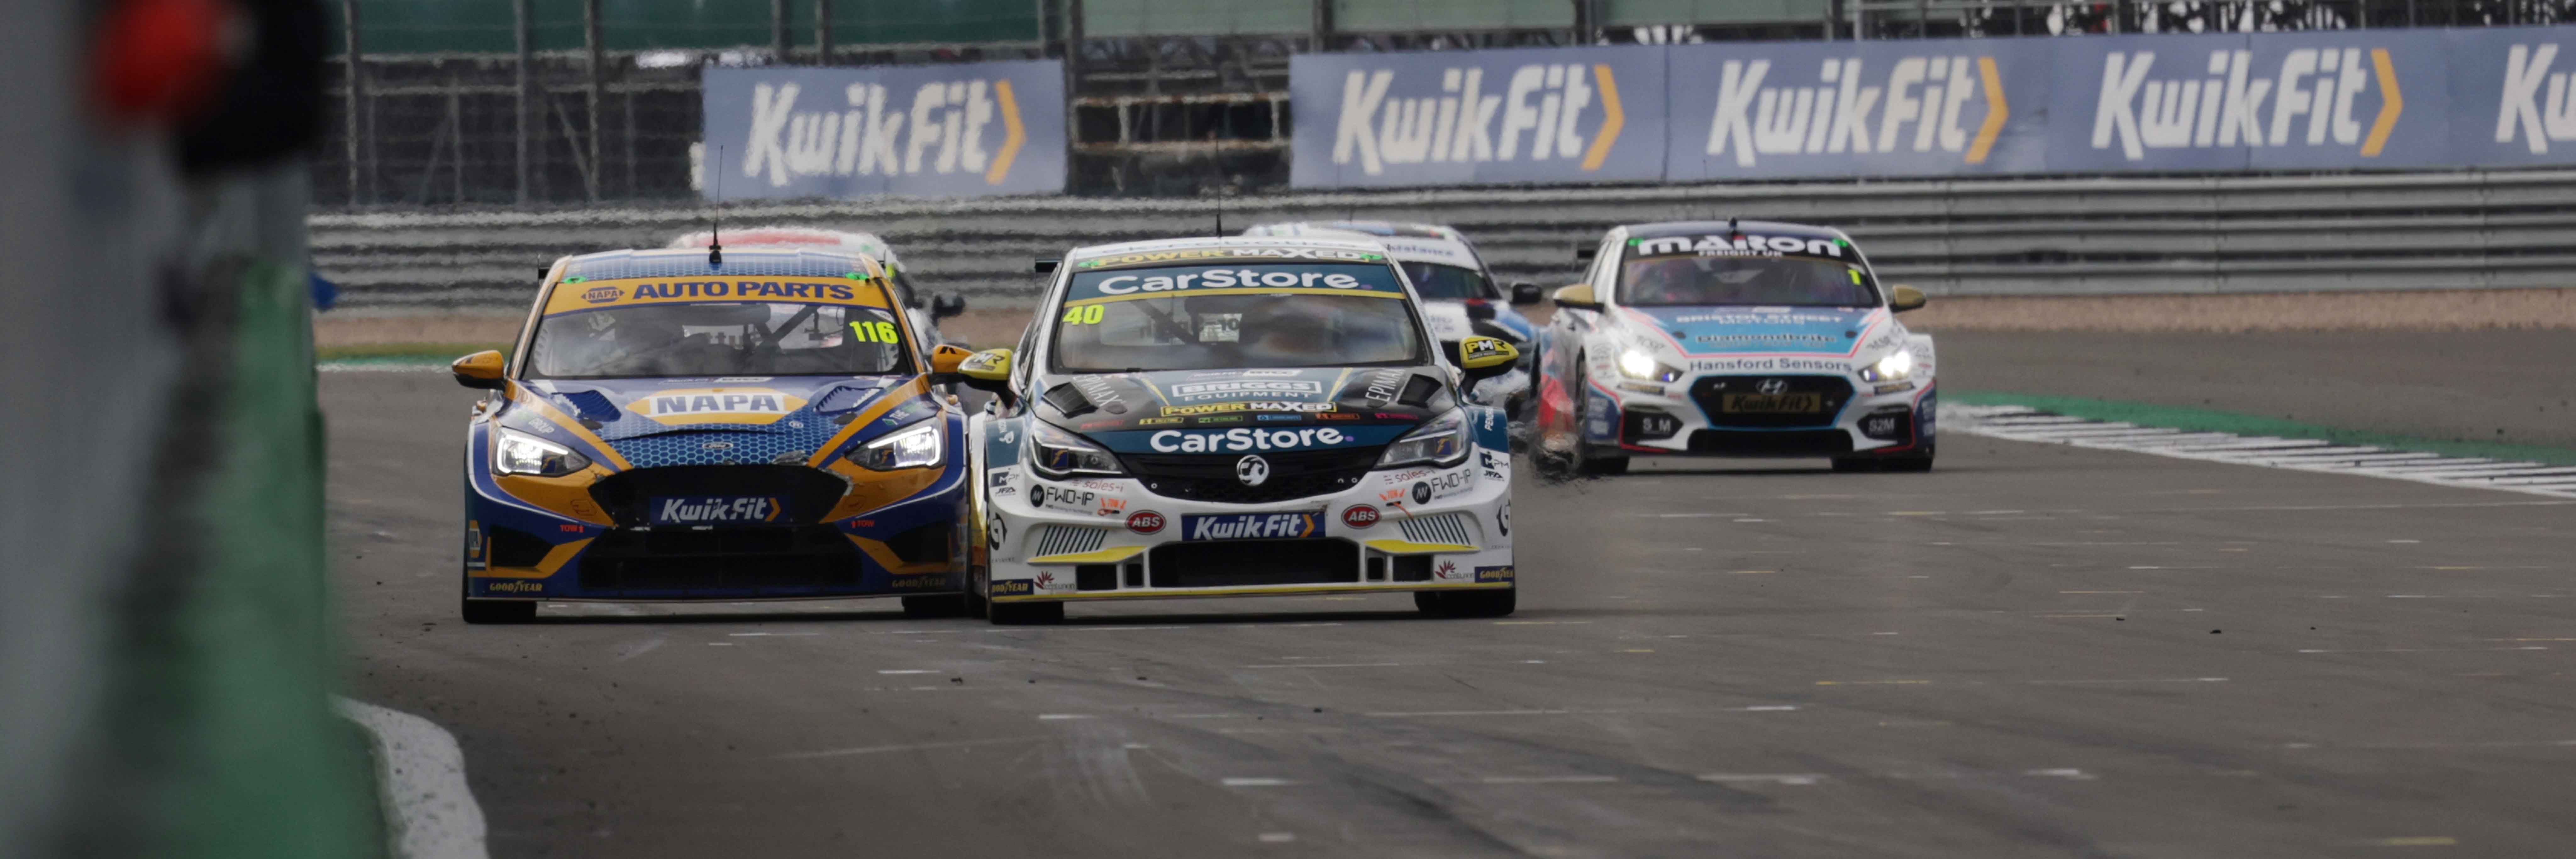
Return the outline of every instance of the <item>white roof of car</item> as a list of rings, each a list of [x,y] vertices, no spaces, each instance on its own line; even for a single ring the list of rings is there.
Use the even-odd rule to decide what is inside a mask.
[[[888,243],[873,233],[790,226],[759,226],[725,231],[722,236],[729,247],[768,247],[834,249],[871,257],[891,270],[900,267],[896,253]],[[703,248],[708,246],[715,236],[710,230],[680,235],[665,247],[672,248]]]
[[[1385,247],[1391,256],[1402,262],[1426,262],[1480,270],[1479,261],[1467,244],[1454,230],[1443,226],[1423,224],[1385,224],[1381,230],[1379,222],[1291,222],[1259,225],[1245,232],[1246,237],[1355,237],[1373,241]]]
[[[1067,253],[1069,258],[1088,257],[1145,252],[1218,248],[1310,248],[1365,251],[1389,253],[1388,249],[1372,237],[1359,235],[1337,236],[1326,238],[1228,237],[1201,237],[1151,240],[1074,248]]]

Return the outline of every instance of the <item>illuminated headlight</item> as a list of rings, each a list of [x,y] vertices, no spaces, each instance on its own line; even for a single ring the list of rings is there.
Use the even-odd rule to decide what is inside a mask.
[[[861,446],[849,457],[854,463],[871,470],[888,471],[909,468],[936,466],[943,462],[944,442],[944,420],[935,416]]]
[[[1679,378],[1682,371],[1662,364],[1646,351],[1635,349],[1629,349],[1622,352],[1617,361],[1617,365],[1622,374],[1630,378],[1659,382],[1669,382]]]
[[[1040,421],[1032,420],[1027,424],[1031,427],[1029,449],[1031,467],[1042,475],[1059,478],[1075,474],[1120,475],[1124,473],[1115,456],[1073,434]]]
[[[1388,446],[1379,463],[1379,467],[1391,467],[1412,464],[1448,465],[1463,459],[1467,451],[1469,426],[1462,411],[1454,410],[1425,423],[1420,427]]]
[[[1888,354],[1872,364],[1863,367],[1858,373],[1864,381],[1874,382],[1902,380],[1909,377],[1914,365],[1914,361],[1909,350],[1899,349]]]
[[[592,464],[586,457],[566,447],[509,429],[498,429],[499,439],[493,462],[494,473],[506,475],[520,474],[552,477],[567,475],[587,468]]]

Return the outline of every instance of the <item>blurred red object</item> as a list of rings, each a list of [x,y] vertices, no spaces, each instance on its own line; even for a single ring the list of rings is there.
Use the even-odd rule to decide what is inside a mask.
[[[225,0],[119,0],[101,20],[90,50],[95,98],[99,107],[115,118],[140,121],[177,121],[206,104],[219,85],[234,40],[237,9]]]

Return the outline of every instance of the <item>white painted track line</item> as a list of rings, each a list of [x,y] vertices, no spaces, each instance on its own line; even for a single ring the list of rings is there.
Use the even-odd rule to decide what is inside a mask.
[[[487,859],[485,819],[466,782],[463,755],[453,736],[434,723],[414,715],[343,698],[334,698],[334,709],[369,733],[377,766],[376,781],[393,859]]]
[[[2127,451],[2212,462],[2307,471],[2340,473],[2576,499],[2576,468],[2532,462],[2501,462],[2485,458],[2454,458],[2428,452],[2395,450],[2367,445],[2339,445],[2324,440],[2241,436],[2224,433],[2165,430],[2124,422],[2089,421],[2018,407],[1944,406],[1939,420],[1953,431],[2011,440]]]

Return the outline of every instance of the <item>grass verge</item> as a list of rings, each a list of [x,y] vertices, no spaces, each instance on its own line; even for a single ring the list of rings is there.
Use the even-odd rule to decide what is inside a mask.
[[[447,363],[457,358],[477,351],[507,349],[507,343],[377,343],[318,347],[316,351],[316,360],[330,362],[401,363],[418,362]]]
[[[1942,392],[1943,402],[1967,405],[2016,405],[2067,416],[2189,431],[2323,440],[2339,444],[2368,445],[2404,451],[2422,451],[2450,456],[2538,462],[2555,465],[2576,465],[2576,449],[2504,443],[2441,440],[2370,431],[2351,430],[2233,412],[2084,398],[2000,392]]]

